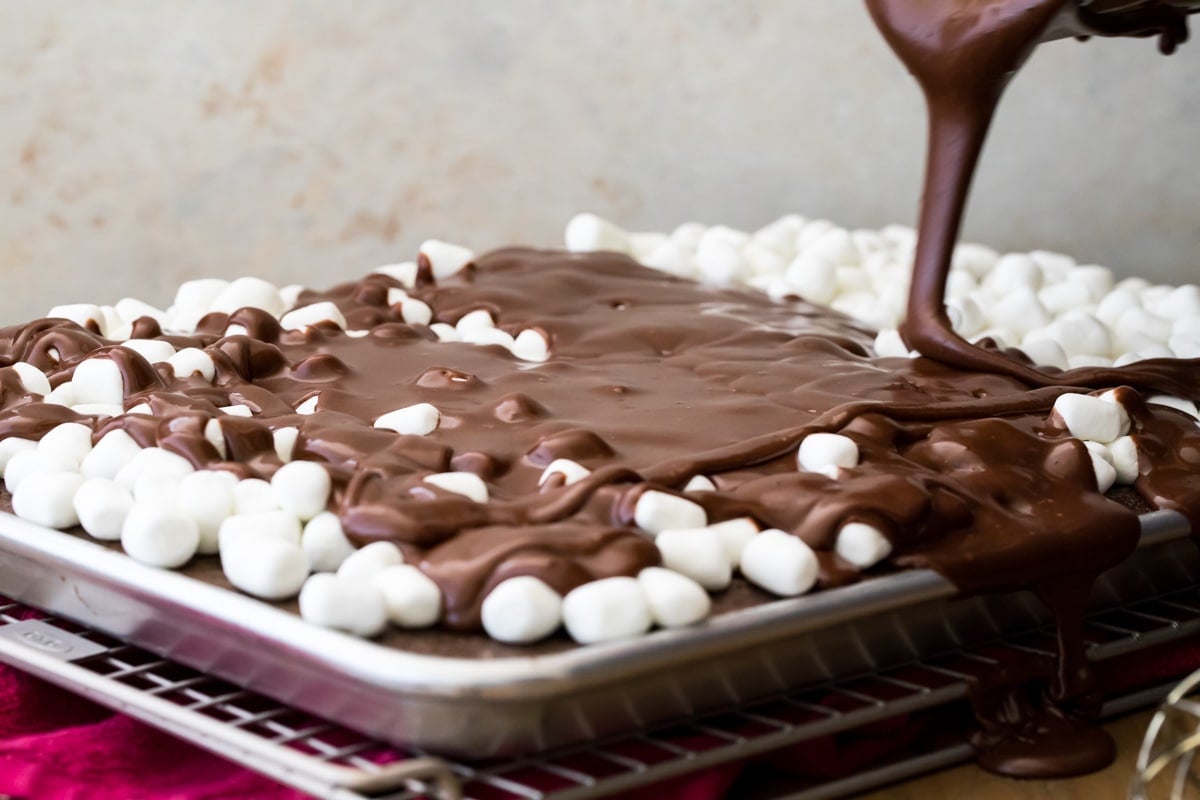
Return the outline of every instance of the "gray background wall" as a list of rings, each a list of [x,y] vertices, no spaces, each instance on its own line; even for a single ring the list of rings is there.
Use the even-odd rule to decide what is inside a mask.
[[[130,293],[165,305],[178,281],[201,275],[258,274],[278,282],[326,284],[380,263],[409,257],[424,237],[443,236],[483,249],[511,242],[557,244],[564,223],[575,210],[594,210],[628,226],[654,229],[692,219],[754,227],[792,210],[859,227],[913,220],[922,152],[923,114],[915,87],[877,37],[859,0],[419,0],[332,2],[137,0],[83,3],[8,0],[0,9],[0,319],[14,321],[69,300],[111,301]],[[1200,46],[1165,60],[1148,41],[1048,45],[1014,86],[987,155],[967,235],[1003,248],[1055,247],[1129,273],[1177,282],[1196,278],[1200,221]]]

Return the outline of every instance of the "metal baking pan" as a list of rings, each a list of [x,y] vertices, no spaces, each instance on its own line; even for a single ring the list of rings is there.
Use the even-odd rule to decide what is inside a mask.
[[[474,758],[516,755],[606,736],[917,658],[1043,622],[1047,612],[1026,592],[960,598],[948,580],[928,570],[900,572],[798,598],[775,600],[720,614],[691,629],[655,632],[638,639],[524,655],[519,649],[477,659],[409,652],[309,625],[289,611],[179,573],[147,567],[100,543],[0,514],[0,592],[367,734],[428,751]],[[1183,517],[1170,511],[1142,516],[1142,541],[1136,553],[1100,578],[1094,591],[1093,604],[1103,607],[1200,582],[1200,558]]]

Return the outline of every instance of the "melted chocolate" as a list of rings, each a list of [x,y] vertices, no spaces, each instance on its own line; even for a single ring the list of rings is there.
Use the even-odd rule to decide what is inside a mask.
[[[971,182],[995,111],[1006,86],[1042,38],[1066,18],[1075,20],[1076,33],[1121,36],[1160,36],[1160,50],[1170,54],[1187,36],[1185,4],[1166,0],[1080,6],[1068,0],[867,0],[867,6],[886,39],[922,86],[929,110],[929,148],[912,286],[902,334],[909,345],[928,357],[966,370],[1007,375],[1031,387],[1100,387],[1126,385],[1195,398],[1200,394],[1200,364],[1196,360],[1154,359],[1115,369],[1077,369],[1049,374],[992,349],[974,346],[952,331],[944,304],[944,292]],[[1102,562],[1126,546],[1125,533],[1095,527],[1074,513],[1059,516],[1048,507],[1039,512],[1094,543],[1096,559],[1084,565],[1067,559],[1058,563],[1071,565],[1071,576],[1031,576],[1031,583],[1054,613],[1059,633],[1059,656],[1051,704],[1019,702],[1022,693],[1009,687],[1001,702],[977,705],[983,730],[976,740],[982,765],[994,771],[1022,777],[1066,776],[1106,766],[1116,751],[1104,733],[1081,724],[1068,710],[1086,696],[1089,679],[1080,631],[1086,598]],[[1186,476],[1195,474],[1196,452],[1182,442],[1169,443],[1171,436],[1140,406],[1142,461],[1155,464],[1137,483],[1142,496],[1156,505],[1183,510],[1197,531],[1200,492]],[[974,579],[961,573],[954,553],[933,565],[961,584]],[[998,574],[997,588],[1003,588],[1017,563],[1009,562]],[[920,554],[921,561],[944,551],[940,543]],[[1044,463],[1050,473],[1063,465],[1055,456]],[[1127,391],[1122,396],[1127,405],[1138,405],[1137,398]],[[1006,558],[999,554],[988,556],[989,567]],[[1058,501],[1053,493],[1041,500],[1052,506]]]

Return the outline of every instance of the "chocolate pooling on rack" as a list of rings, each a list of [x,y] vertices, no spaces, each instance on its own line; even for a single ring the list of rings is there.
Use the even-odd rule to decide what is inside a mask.
[[[1009,376],[1031,387],[1108,387],[1125,385],[1190,397],[1200,396],[1200,363],[1194,360],[1152,359],[1117,368],[1092,368],[1047,372],[993,349],[973,345],[952,331],[944,303],[945,289],[972,179],[994,114],[1007,85],[1042,39],[1061,31],[1064,23],[1077,34],[1116,36],[1159,36],[1161,52],[1170,53],[1188,37],[1186,3],[1157,0],[1123,4],[1054,0],[867,0],[867,5],[881,32],[921,85],[929,110],[929,136],[926,174],[912,284],[902,334],[910,347],[933,359],[966,370]],[[1022,776],[1077,774],[1106,766],[1114,756],[1112,742],[1098,731],[1069,733],[1076,745],[1066,749],[1047,746],[1078,726],[1065,708],[1086,694],[1089,683],[1080,630],[1085,601],[1097,571],[1088,566],[1069,576],[1029,581],[1053,612],[1059,630],[1059,658],[1048,706],[1009,701],[991,705],[1004,713],[982,716],[981,763],[993,771]],[[1196,465],[1177,465],[1156,469],[1153,474],[1174,474],[1172,490],[1163,495],[1150,486],[1160,479],[1144,476],[1141,491],[1165,504],[1181,506],[1198,531],[1194,494],[1182,476]],[[1174,457],[1160,450],[1156,464]]]

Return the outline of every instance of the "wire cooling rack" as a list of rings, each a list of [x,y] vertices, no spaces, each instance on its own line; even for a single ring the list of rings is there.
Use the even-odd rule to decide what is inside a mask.
[[[618,795],[627,790],[891,720],[963,702],[969,681],[1020,654],[1054,655],[1054,632],[1044,626],[1019,635],[791,693],[646,732],[529,758],[474,764],[439,757],[381,742],[28,606],[0,596],[0,660],[186,739],[314,796],[336,800],[419,800],[580,800]],[[1200,633],[1200,587],[1193,587],[1090,615],[1085,629],[1090,658],[1095,662]],[[790,778],[783,787],[749,790],[738,796],[814,800],[840,797],[969,759],[972,751],[960,736],[843,777],[812,779]],[[1171,688],[1162,685],[1110,701],[1102,711],[1111,715],[1156,702]]]

